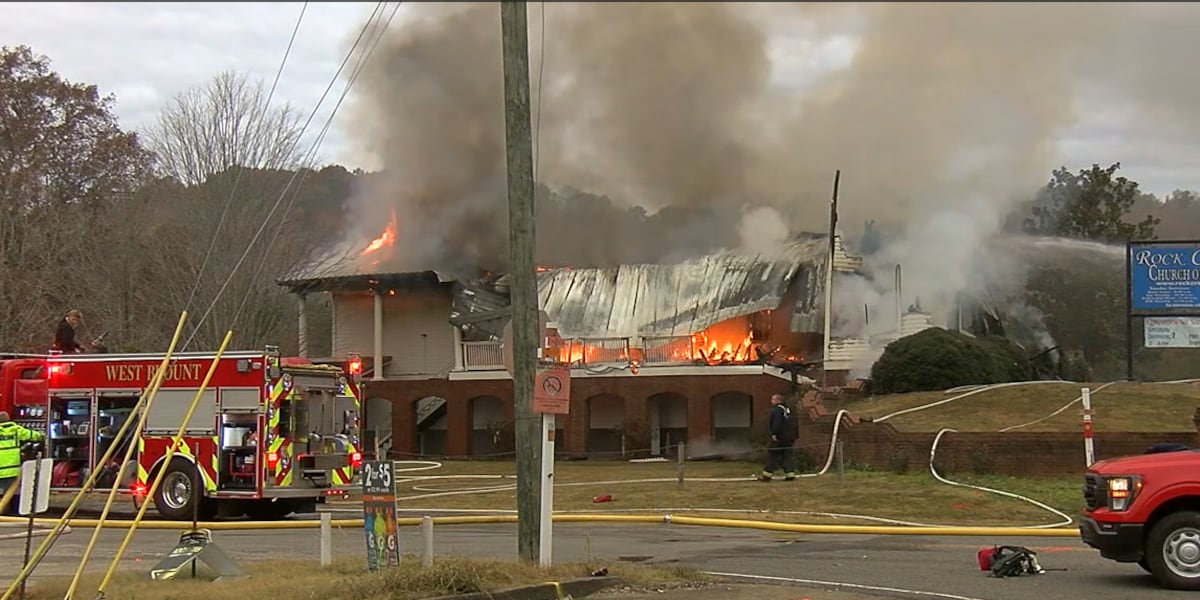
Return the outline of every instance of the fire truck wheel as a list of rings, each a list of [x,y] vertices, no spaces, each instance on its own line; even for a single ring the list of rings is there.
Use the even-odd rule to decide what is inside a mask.
[[[197,493],[203,486],[195,466],[190,461],[176,458],[168,465],[162,469],[160,475],[162,479],[155,494],[154,501],[156,509],[165,519],[178,521],[191,520],[195,514],[202,520],[210,518],[203,497]]]

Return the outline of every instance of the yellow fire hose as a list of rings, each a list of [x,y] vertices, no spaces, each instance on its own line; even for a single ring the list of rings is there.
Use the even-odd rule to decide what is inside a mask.
[[[162,463],[164,468],[169,465],[174,456],[176,448],[183,443],[184,432],[212,378],[218,366],[221,357],[228,346],[233,335],[233,330],[228,330],[211,363],[208,371],[182,419],[179,427],[167,451]],[[98,588],[97,598],[103,598],[107,586],[111,580],[128,545],[150,503],[148,501],[142,503],[124,538],[115,553],[108,569]],[[146,496],[152,499],[163,477],[154,477]],[[196,488],[194,492],[197,497],[202,495],[202,490]],[[76,575],[76,582],[82,571],[82,564],[80,570]],[[65,600],[71,600],[69,591]]]
[[[86,567],[88,561],[103,528],[120,485],[120,475],[131,459],[134,451],[138,446],[154,401],[164,379],[166,370],[166,362],[164,362],[156,374],[144,397],[144,405],[137,420],[137,425],[127,446],[123,459],[120,463],[117,480],[113,483],[91,538],[85,548],[74,576],[64,596],[64,600],[71,600]],[[217,358],[221,357],[219,352]]]
[[[669,515],[555,514],[552,521],[559,523],[670,524],[709,527],[720,527],[814,534],[896,535],[1040,537],[1078,538],[1078,530],[1073,528],[1056,528],[913,526],[843,525],[827,525]],[[198,527],[215,531],[283,530],[315,529],[320,527],[320,521],[311,519],[274,521],[222,521],[197,523]],[[484,516],[446,516],[433,518],[434,524],[445,525],[498,524],[517,523],[517,515],[488,515]],[[138,524],[138,528],[146,530],[191,530],[191,521],[151,521]],[[360,528],[364,526],[363,519],[332,519],[331,526],[339,528]],[[132,521],[107,521],[104,526],[110,529],[128,529],[133,527]],[[396,520],[398,526],[420,526],[422,518],[401,517]],[[75,519],[68,523],[76,527],[94,527],[99,521],[92,519]]]
[[[9,505],[14,497],[17,490],[20,484],[20,477],[18,476],[10,485],[9,487],[0,498],[0,516],[5,514]]]
[[[93,469],[77,494],[62,516],[53,523],[52,529],[2,596],[0,600],[9,600],[40,562],[63,529],[85,495],[85,491],[93,487],[101,471]],[[166,369],[182,331],[188,313],[184,310],[181,315],[168,350],[156,374],[157,383],[161,383],[162,378],[165,377]],[[115,436],[116,440],[123,439],[130,427],[134,423],[134,419],[126,419]],[[107,465],[119,444],[114,443],[105,453],[100,462]],[[135,406],[135,412],[142,407],[147,397],[143,396]]]

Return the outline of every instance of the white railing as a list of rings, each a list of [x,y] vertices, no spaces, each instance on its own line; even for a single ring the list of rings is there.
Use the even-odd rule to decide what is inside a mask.
[[[589,365],[621,363],[628,362],[630,355],[630,338],[576,338],[564,340],[557,350],[557,360],[575,365]]]
[[[691,363],[694,355],[693,338],[689,335],[683,336],[659,336],[643,338],[643,365],[684,364]]]
[[[483,341],[481,342],[462,342],[463,356],[463,368],[468,371],[477,370],[504,370],[502,343],[493,341]]]

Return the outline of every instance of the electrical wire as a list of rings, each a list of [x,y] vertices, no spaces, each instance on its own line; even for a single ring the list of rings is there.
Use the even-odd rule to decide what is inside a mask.
[[[208,263],[215,248],[221,230],[226,219],[245,169],[242,165],[237,169],[232,188],[223,208],[217,227],[213,234],[192,288],[183,310],[189,310],[198,290]],[[300,13],[297,19],[283,57],[275,75],[273,82],[264,105],[264,110],[269,107],[294,44],[308,5],[307,0],[302,6]]]
[[[546,26],[545,14],[546,6],[544,1],[540,3],[540,22],[539,59],[537,89],[536,95],[537,101],[537,109],[535,119],[533,176],[535,185],[538,181],[540,159],[542,154],[540,145],[542,102],[542,93],[544,86],[545,46],[545,38]]]
[[[205,322],[237,273],[283,201],[299,174],[298,170],[293,174],[248,244],[208,307],[197,323],[196,327],[183,346],[184,352],[198,333],[201,325]],[[348,52],[301,129],[300,136],[297,137],[289,151],[293,150],[314,119],[318,111],[357,49],[374,22],[386,4],[385,2],[379,2],[356,38],[354,43]]]
[[[390,26],[400,7],[404,3],[398,2],[372,42],[368,50],[361,56],[352,73],[347,83],[308,154],[308,160],[314,158],[325,138],[339,109]],[[293,179],[300,175],[292,194],[286,205],[273,234],[264,249],[264,254],[269,253],[282,232],[302,186],[307,177],[307,173],[299,174],[293,174]],[[247,290],[244,294],[232,321],[236,325],[251,295],[251,290]],[[257,279],[266,263],[261,260],[257,265],[251,280]],[[285,187],[284,194],[289,188]]]

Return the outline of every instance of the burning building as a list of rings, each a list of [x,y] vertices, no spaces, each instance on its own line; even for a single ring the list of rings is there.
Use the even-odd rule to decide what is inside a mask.
[[[549,350],[572,367],[571,414],[559,418],[559,450],[567,454],[670,454],[681,441],[700,452],[707,448],[746,448],[763,428],[771,394],[788,391],[804,379],[839,375],[822,372],[826,267],[830,249],[828,236],[809,234],[792,237],[770,256],[730,250],[670,264],[630,264],[601,268],[538,268],[538,303],[557,329],[562,342]],[[369,442],[397,457],[420,455],[495,455],[510,451],[514,406],[510,377],[504,367],[502,338],[510,313],[507,275],[433,270],[395,272],[387,267],[395,236],[394,217],[379,237],[355,250],[285,277],[279,282],[301,298],[312,293],[331,293],[333,310],[333,355],[338,358],[360,353],[364,359],[364,415]],[[861,263],[846,254],[839,241],[833,248],[835,271],[853,271]],[[306,334],[301,321],[302,352]]]

